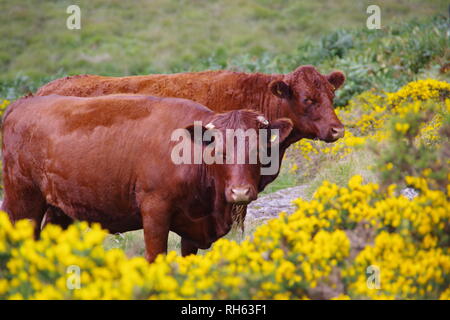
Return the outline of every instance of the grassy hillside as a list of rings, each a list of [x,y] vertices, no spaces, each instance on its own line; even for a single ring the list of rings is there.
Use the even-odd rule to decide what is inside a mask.
[[[2,79],[15,79],[18,73],[36,78],[61,74],[95,73],[112,75],[137,74],[155,72],[167,72],[189,68],[191,64],[218,54],[232,57],[245,54],[258,57],[264,54],[274,55],[292,53],[307,39],[315,39],[338,29],[365,27],[367,16],[366,9],[369,4],[379,4],[382,11],[382,23],[385,28],[403,20],[447,13],[447,0],[360,1],[346,0],[341,1],[253,0],[212,1],[208,0],[189,1],[185,0],[136,0],[131,3],[120,0],[95,0],[75,1],[80,5],[82,13],[82,30],[73,31],[66,29],[66,7],[75,2],[66,0],[50,1],[22,0],[16,1],[0,0],[0,7],[2,14],[2,27],[0,31],[0,73]]]
[[[338,6],[331,1],[222,1],[137,1],[131,6],[120,1],[79,1],[82,12],[82,30],[69,30],[65,28],[67,1],[41,1],[37,8],[34,1],[13,2],[0,0],[0,8],[4,14],[4,22],[0,31],[0,98],[12,100],[37,88],[48,81],[67,75],[85,73],[112,75],[144,74],[155,72],[176,72],[212,69],[228,69],[267,72],[288,72],[299,65],[313,64],[323,72],[341,68],[347,75],[347,84],[338,93],[336,105],[345,105],[351,97],[371,88],[393,91],[410,81],[430,76],[446,80],[449,74],[439,72],[450,58],[446,1],[378,1],[382,11],[382,30],[369,30],[365,27],[367,2],[340,1]]]

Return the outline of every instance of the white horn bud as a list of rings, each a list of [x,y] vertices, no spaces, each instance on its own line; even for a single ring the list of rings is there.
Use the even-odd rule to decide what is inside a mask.
[[[269,121],[263,116],[259,116],[258,115],[257,120],[264,125],[269,125]]]
[[[211,122],[209,123],[204,127],[208,130],[216,129],[215,128],[215,127]]]

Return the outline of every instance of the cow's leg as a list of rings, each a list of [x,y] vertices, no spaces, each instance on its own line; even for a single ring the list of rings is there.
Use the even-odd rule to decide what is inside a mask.
[[[185,238],[182,238],[181,241],[181,250],[182,256],[187,256],[191,254],[197,254],[199,248],[190,241]]]
[[[41,193],[40,190],[30,187],[24,187],[15,185],[11,186],[5,178],[5,197],[2,206],[2,210],[6,211],[8,214],[12,223],[22,219],[28,219],[32,221],[34,225],[34,237],[37,241],[40,235],[42,219],[43,219],[47,206],[46,202]]]
[[[143,201],[140,207],[143,223],[145,246],[146,244],[146,252],[145,257],[149,262],[153,262],[158,254],[167,252],[167,246],[170,223],[170,219],[168,205],[165,201],[153,197],[149,197]]]
[[[53,206],[49,206],[45,214],[43,221],[43,228],[48,224],[52,224],[59,225],[63,230],[67,229],[69,225],[71,225],[74,221],[74,220],[65,214],[62,210],[58,208]]]

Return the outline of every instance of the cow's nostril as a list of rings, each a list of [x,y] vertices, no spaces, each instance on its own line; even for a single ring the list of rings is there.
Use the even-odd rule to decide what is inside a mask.
[[[344,131],[346,130],[342,127],[332,127],[331,130],[331,134],[334,139],[342,138],[344,135]]]
[[[234,194],[239,195],[243,194],[244,195],[248,195],[250,191],[250,189],[248,188],[235,188],[230,190]]]

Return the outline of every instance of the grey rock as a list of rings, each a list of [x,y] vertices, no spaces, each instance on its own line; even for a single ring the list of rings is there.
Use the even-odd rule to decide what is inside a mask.
[[[280,190],[276,192],[266,195],[260,197],[249,205],[247,209],[247,213],[246,220],[261,220],[273,218],[278,216],[281,212],[285,212],[289,214],[293,213],[296,210],[295,205],[292,204],[292,201],[298,198],[304,198],[305,189],[307,188],[307,185],[303,185]]]
[[[410,201],[419,195],[419,193],[416,189],[408,187],[401,190],[401,194],[408,198]]]

